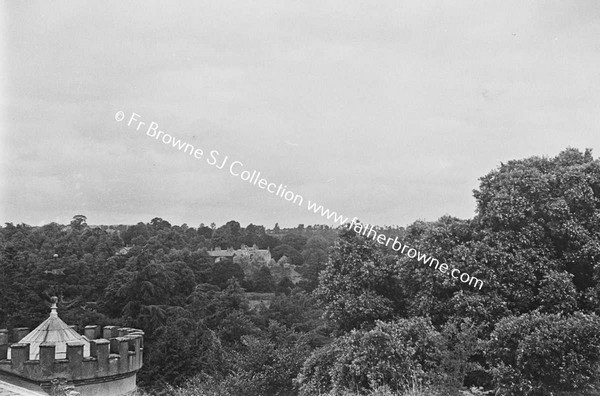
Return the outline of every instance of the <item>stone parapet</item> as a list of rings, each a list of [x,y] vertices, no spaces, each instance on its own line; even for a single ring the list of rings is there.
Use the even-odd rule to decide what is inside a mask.
[[[0,370],[13,375],[32,381],[43,383],[59,378],[75,382],[101,380],[105,377],[121,376],[136,373],[143,365],[143,333],[140,329],[122,328],[114,326],[86,326],[82,333],[90,342],[90,356],[84,356],[84,342],[72,342],[67,344],[67,359],[55,359],[55,345],[51,343],[41,343],[39,360],[29,360],[29,353],[30,345],[26,343],[9,343],[9,330],[0,329]],[[15,334],[23,335],[25,329],[16,329]],[[11,359],[7,359],[7,348],[11,349]]]

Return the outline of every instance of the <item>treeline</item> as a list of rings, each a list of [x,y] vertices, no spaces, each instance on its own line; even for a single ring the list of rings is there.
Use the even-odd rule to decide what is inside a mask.
[[[187,296],[191,293],[186,286],[187,282],[192,289],[198,284],[206,283],[225,288],[229,279],[236,278],[247,291],[254,291],[255,285],[243,270],[243,260],[226,260],[216,265],[207,252],[216,248],[240,249],[242,245],[270,250],[272,261],[260,263],[273,267],[266,272],[275,272],[277,266],[288,263],[304,275],[298,286],[310,292],[316,285],[318,273],[327,262],[327,250],[333,243],[337,232],[328,227],[310,226],[276,231],[276,236],[272,236],[264,227],[251,224],[243,229],[237,221],[231,221],[220,227],[215,225],[194,227],[171,225],[168,221],[158,218],[131,226],[88,226],[86,216],[76,215],[68,226],[52,223],[39,227],[8,223],[0,229],[2,285],[0,311],[0,326],[14,327],[19,325],[32,326],[45,316],[45,302],[54,294],[59,295],[67,307],[89,307],[118,318],[124,305],[118,291],[124,282],[128,282],[132,272],[145,270],[152,273],[159,271],[164,278],[156,289],[166,289],[178,285],[168,296],[155,291],[155,301],[168,304],[171,299],[177,300],[178,294]],[[257,291],[274,292],[277,285],[273,284],[268,289]]]
[[[272,388],[293,390],[291,380],[298,372],[308,349],[326,343],[328,337],[315,300],[309,293],[318,285],[318,274],[324,267],[337,232],[326,226],[314,226],[267,230],[263,226],[251,224],[244,228],[234,220],[219,227],[215,225],[194,227],[171,225],[168,221],[158,218],[131,226],[88,226],[86,216],[76,215],[68,226],[53,223],[38,227],[8,223],[0,229],[0,328],[34,327],[46,319],[51,295],[59,296],[59,314],[65,322],[82,327],[89,324],[137,325],[146,332],[145,366],[139,376],[141,386],[156,394],[163,394],[168,385],[178,385],[199,373],[221,373],[231,369],[228,363],[232,353],[240,355],[243,337],[254,335],[260,340],[262,349],[269,342],[275,354],[285,350],[294,358],[282,357],[282,364],[290,365],[289,378],[273,380]],[[239,249],[243,246],[269,249],[272,259],[265,262],[250,256],[216,262],[207,252],[217,248]],[[299,352],[292,341],[300,338],[306,347]],[[259,304],[249,299],[254,291],[260,295]],[[301,276],[294,281],[286,275],[291,271]],[[278,338],[276,343],[265,335]],[[218,361],[209,358],[211,352]]]
[[[245,229],[233,220],[222,226],[174,226],[159,218],[132,226],[89,227],[84,216],[76,216],[69,226],[51,224],[41,227],[8,224],[0,229],[0,327],[35,326],[48,315],[45,303],[53,293],[61,295],[60,314],[67,322],[79,325],[113,323],[143,328],[146,333],[145,364],[139,375],[141,386],[153,395],[394,395],[431,396],[454,395],[471,387],[471,394],[522,395],[600,395],[600,161],[593,159],[591,152],[568,149],[553,158],[536,157],[505,163],[480,179],[480,188],[473,193],[478,207],[474,219],[463,220],[447,216],[433,222],[416,222],[406,228],[390,227],[381,230],[486,282],[482,290],[474,289],[346,229],[315,226],[285,229],[248,225]],[[257,263],[251,258],[215,263],[206,251],[245,245],[271,250],[271,263]],[[301,275],[292,281],[291,270]]]

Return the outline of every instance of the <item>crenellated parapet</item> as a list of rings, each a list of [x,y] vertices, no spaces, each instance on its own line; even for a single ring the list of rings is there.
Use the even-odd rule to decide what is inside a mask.
[[[0,371],[20,377],[26,380],[36,382],[43,386],[54,379],[63,379],[76,384],[81,383],[87,384],[110,381],[114,378],[121,378],[135,374],[143,365],[143,331],[131,328],[123,328],[115,326],[86,326],[81,334],[89,341],[89,356],[84,356],[84,342],[67,342],[66,349],[66,358],[56,358],[56,344],[45,342],[39,344],[39,359],[30,360],[30,344],[15,342],[27,335],[28,329],[14,329],[11,335],[7,329],[0,329]],[[10,348],[10,359],[8,352]]]

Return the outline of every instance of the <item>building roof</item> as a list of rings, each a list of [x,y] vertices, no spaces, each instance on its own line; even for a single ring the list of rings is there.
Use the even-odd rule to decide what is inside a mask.
[[[79,342],[84,344],[83,357],[90,356],[90,344],[88,339],[78,333],[59,318],[57,311],[57,298],[53,296],[53,301],[50,316],[36,328],[19,341],[19,343],[26,343],[30,344],[30,360],[39,360],[39,348],[41,343],[46,342],[55,343],[55,358],[60,359],[66,359],[67,342]],[[7,355],[10,360],[10,348]]]
[[[218,247],[216,249],[206,252],[212,257],[234,257],[235,255],[256,254],[261,255],[270,259],[270,249],[260,249],[255,245],[251,247],[244,245],[239,249],[235,250],[231,247],[225,250]]]
[[[221,250],[216,250],[212,251],[208,251],[209,256],[214,257],[232,257],[235,255],[235,251]]]
[[[9,382],[4,381],[0,378],[0,396],[42,396],[47,394],[40,391],[34,391],[30,389],[25,388]]]

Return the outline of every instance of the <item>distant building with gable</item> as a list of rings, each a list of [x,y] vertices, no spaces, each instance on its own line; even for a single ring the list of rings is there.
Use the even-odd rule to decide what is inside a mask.
[[[213,250],[207,252],[209,256],[215,258],[215,264],[226,259],[236,262],[236,258],[240,259],[243,258],[247,258],[252,259],[256,258],[262,261],[266,264],[272,259],[270,249],[259,249],[256,244],[251,247],[245,246],[247,245],[242,245],[240,249],[234,249],[231,247],[225,250],[220,247],[217,247]]]
[[[252,245],[254,246],[250,247],[242,244],[241,249],[236,250],[236,256],[241,257],[239,258],[246,257],[252,259],[257,258],[267,263],[272,259],[270,249],[258,249],[257,245]]]
[[[217,247],[213,250],[207,252],[209,256],[214,258],[214,262],[217,263],[225,260],[229,260],[233,261],[233,258],[235,254],[235,250],[231,247],[227,249],[223,249],[222,250],[220,246],[218,247]]]

